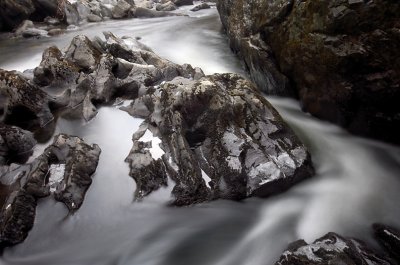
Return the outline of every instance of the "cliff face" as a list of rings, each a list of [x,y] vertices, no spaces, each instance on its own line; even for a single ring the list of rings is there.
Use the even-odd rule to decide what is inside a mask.
[[[400,127],[400,49],[400,2],[395,0],[328,0],[255,0],[251,1],[229,0],[219,0],[218,7],[221,19],[229,37],[232,49],[240,54],[247,66],[252,77],[261,89],[270,94],[298,96],[304,109],[317,117],[334,122],[357,134],[392,142],[399,143]]]

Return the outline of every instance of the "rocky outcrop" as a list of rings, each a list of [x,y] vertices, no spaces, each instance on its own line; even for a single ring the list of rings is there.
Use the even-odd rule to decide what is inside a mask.
[[[27,128],[34,126],[44,127],[54,119],[50,109],[50,104],[55,101],[47,94],[29,80],[20,74],[14,71],[7,71],[0,69],[0,91],[3,103],[2,106],[4,114],[4,118],[6,123],[17,125],[23,128],[29,129]]]
[[[398,102],[400,98],[400,65],[399,61],[400,3],[396,1],[349,1],[337,0],[333,1],[317,0],[298,1],[294,0],[287,1],[275,0],[240,1],[220,0],[217,5],[223,24],[230,39],[231,46],[244,60],[254,81],[268,94],[294,95],[300,98],[303,109],[320,118],[334,122],[357,134],[392,142],[399,143],[400,121]]]
[[[99,38],[90,39],[85,36],[76,36],[64,52],[55,47],[50,47],[43,53],[42,62],[33,72],[33,78],[29,79],[16,72],[1,71],[0,78],[3,95],[0,100],[3,105],[4,123],[43,124],[49,119],[54,120],[59,116],[89,120],[94,117],[99,106],[113,103],[119,98],[133,100],[132,104],[124,109],[133,116],[146,119],[133,137],[133,147],[126,160],[130,166],[130,174],[137,183],[136,198],[140,199],[162,187],[172,183],[173,205],[188,205],[220,198],[238,200],[252,196],[266,197],[283,191],[313,174],[311,160],[306,148],[285,123],[276,111],[256,89],[252,83],[237,75],[231,74],[220,74],[205,76],[201,69],[187,64],[179,65],[159,57],[147,47],[133,38],[127,37],[119,38],[105,31],[105,42]],[[4,148],[4,166],[0,168],[2,185],[0,194],[3,200],[0,224],[0,239],[3,246],[15,244],[23,240],[32,226],[37,199],[53,194],[55,199],[64,203],[72,212],[80,207],[96,167],[100,151],[99,146],[89,146],[79,138],[59,135],[43,154],[26,165],[9,164],[9,149]],[[17,138],[18,142],[28,139],[29,132],[21,132],[27,134]],[[5,146],[13,141],[2,135]],[[19,146],[24,150],[29,150],[29,142]]]
[[[291,244],[288,248],[288,250],[283,253],[279,260],[275,265],[324,265],[328,264],[353,265],[369,264],[370,265],[395,265],[395,263],[386,257],[379,254],[369,248],[362,242],[354,239],[342,237],[334,233],[329,233],[311,244],[308,244],[302,240],[297,241]]]
[[[175,183],[172,193],[174,197],[173,205],[186,205],[219,198],[239,200],[251,196],[266,197],[283,191],[313,174],[310,157],[305,147],[297,138],[275,110],[257,91],[252,83],[235,74],[223,74],[203,77],[199,76],[192,80],[180,77],[157,86],[154,91],[136,99],[126,110],[133,116],[147,118],[133,138],[134,145],[126,161],[130,164],[132,176],[138,183],[136,194],[139,199],[165,184],[168,175]],[[160,146],[163,154],[152,154],[151,149],[157,148],[157,142],[161,142]],[[142,181],[143,175],[142,171],[148,174],[147,182]],[[153,136],[149,138],[144,136],[147,132]]]
[[[176,183],[172,193],[175,197],[174,205],[186,205],[219,198],[242,199],[251,196],[268,196],[282,191],[313,174],[310,157],[306,149],[273,108],[255,89],[253,84],[235,75],[218,75],[205,77],[201,69],[186,65],[177,65],[156,55],[147,47],[132,38],[118,38],[111,33],[105,32],[106,42],[99,39],[90,40],[84,36],[78,36],[73,39],[68,49],[63,53],[55,47],[49,48],[44,54],[40,66],[34,70],[34,82],[49,92],[55,88],[59,91],[56,98],[59,103],[68,102],[62,114],[88,120],[95,116],[99,105],[113,103],[116,98],[122,98],[135,100],[129,108],[125,108],[131,115],[147,119],[140,130],[134,135],[134,147],[126,160],[130,165],[131,175],[137,182],[136,198],[140,199],[162,186],[167,185],[168,176]],[[147,131],[161,141],[165,155],[155,158],[149,150],[159,147],[142,139]]]
[[[53,144],[46,148],[43,154],[36,158],[32,163],[24,165],[18,165],[14,164],[0,167],[0,210],[0,248],[2,248],[22,242],[26,237],[34,222],[36,206],[39,199],[53,194],[55,199],[62,202],[66,205],[70,212],[74,212],[82,205],[85,194],[91,183],[91,176],[95,172],[98,162],[101,149],[96,145],[89,146],[82,139],[61,134],[55,137]]]

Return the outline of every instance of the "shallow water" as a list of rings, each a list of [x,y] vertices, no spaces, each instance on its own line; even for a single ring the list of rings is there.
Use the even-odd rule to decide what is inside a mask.
[[[25,242],[12,248],[6,249],[0,260],[0,264],[77,265],[97,264],[148,265],[212,264],[217,265],[257,265],[274,264],[289,243],[300,238],[311,241],[331,231],[371,241],[370,225],[375,222],[383,222],[400,227],[400,213],[398,207],[400,184],[400,149],[381,143],[352,136],[335,126],[318,120],[301,111],[296,101],[287,99],[267,97],[308,146],[311,152],[316,170],[316,176],[297,185],[284,194],[266,199],[249,199],[241,202],[217,201],[191,207],[177,208],[166,207],[171,187],[156,192],[142,202],[133,202],[135,183],[128,175],[128,166],[124,161],[132,145],[131,136],[142,120],[133,118],[116,107],[103,107],[95,118],[88,123],[61,119],[57,122],[56,131],[83,137],[87,142],[99,144],[102,150],[100,163],[82,207],[76,214],[68,217],[66,207],[50,198],[41,200],[38,207],[35,225]],[[221,26],[215,9],[196,12],[197,17],[179,17],[139,20],[111,21],[84,27],[80,30],[55,38],[36,40],[17,40],[1,42],[0,67],[21,70],[35,67],[39,62],[41,53],[45,47],[55,44],[62,46],[67,45],[75,34],[99,35],[103,30],[109,30],[118,35],[141,36],[143,42],[153,48],[155,52],[177,63],[190,63],[195,66],[201,66],[206,73],[221,72],[234,72],[243,73],[240,63],[229,50],[226,38],[220,33]],[[36,154],[44,150],[44,144],[36,147]]]

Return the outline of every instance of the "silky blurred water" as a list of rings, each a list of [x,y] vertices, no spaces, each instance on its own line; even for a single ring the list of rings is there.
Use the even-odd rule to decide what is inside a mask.
[[[250,199],[238,202],[220,200],[191,207],[176,208],[166,207],[172,185],[153,194],[142,202],[133,202],[135,183],[128,175],[128,166],[124,161],[132,145],[131,136],[141,123],[141,119],[135,119],[115,106],[101,108],[98,115],[90,122],[59,119],[56,126],[56,133],[62,132],[83,137],[87,142],[99,144],[102,150],[99,166],[81,209],[72,216],[68,216],[66,208],[49,197],[39,202],[35,224],[27,239],[22,244],[6,249],[0,260],[0,264],[75,265],[99,264],[110,265],[263,265],[274,264],[289,243],[300,238],[311,241],[331,231],[373,242],[370,231],[371,223],[382,222],[400,227],[400,212],[398,208],[400,184],[400,148],[352,136],[336,126],[318,120],[301,111],[296,100],[267,97],[307,145],[311,152],[317,174],[311,179],[297,185],[283,194],[266,199]],[[206,73],[223,72],[235,72],[243,74],[241,64],[229,50],[226,38],[221,32],[221,26],[216,9],[199,11],[191,16],[197,17],[176,17],[136,20],[111,21],[85,26],[78,30],[56,38],[0,41],[0,68],[22,70],[35,67],[40,61],[41,53],[48,45],[66,46],[75,34],[100,35],[102,31],[112,31],[117,35],[138,36],[157,53],[177,63],[190,63],[194,66],[201,66]],[[37,146],[36,154],[40,153],[47,144]]]

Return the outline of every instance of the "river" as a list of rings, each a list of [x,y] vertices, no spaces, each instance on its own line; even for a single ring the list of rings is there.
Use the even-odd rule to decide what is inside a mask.
[[[370,225],[375,222],[382,222],[400,227],[400,212],[398,206],[400,199],[400,148],[353,136],[336,126],[316,119],[301,111],[298,102],[294,100],[266,96],[306,144],[312,155],[316,173],[312,179],[302,182],[283,194],[266,199],[253,198],[238,202],[220,200],[190,207],[176,208],[164,206],[169,199],[171,187],[157,191],[142,202],[133,202],[135,183],[128,175],[128,166],[124,161],[132,145],[131,136],[142,120],[133,118],[115,106],[101,108],[98,115],[90,122],[59,119],[56,126],[56,133],[62,132],[83,137],[87,142],[99,144],[102,150],[99,166],[81,209],[69,217],[64,205],[49,198],[39,201],[35,224],[27,239],[22,244],[6,249],[0,260],[0,264],[61,265],[230,265],[273,265],[289,243],[300,238],[311,241],[331,231],[365,240],[373,244]],[[36,39],[0,40],[0,68],[21,70],[33,68],[39,64],[42,51],[50,45],[65,47],[77,33],[92,37],[104,31],[110,31],[119,36],[125,35],[138,37],[160,55],[176,63],[188,63],[200,67],[208,74],[216,72],[233,72],[245,74],[241,64],[228,48],[227,40],[221,31],[221,25],[216,9],[198,11],[189,17],[175,17],[110,21],[83,26],[58,37]],[[40,153],[48,143],[40,143],[34,152]]]

